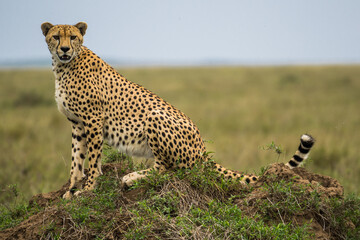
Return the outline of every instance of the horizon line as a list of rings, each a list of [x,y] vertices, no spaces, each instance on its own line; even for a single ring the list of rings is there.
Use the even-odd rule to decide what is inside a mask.
[[[244,60],[215,59],[193,60],[195,61],[185,60],[142,60],[126,59],[128,60],[121,59],[107,58],[103,58],[103,60],[113,67],[179,67],[186,67],[227,66],[236,66],[253,67],[262,66],[339,66],[356,65],[360,65],[360,60],[337,61],[325,60],[309,61],[311,60],[286,60],[280,61],[276,60],[268,61]],[[36,68],[51,67],[51,59],[40,58],[33,60],[26,59],[12,60],[6,60],[0,61],[0,69],[13,68]]]

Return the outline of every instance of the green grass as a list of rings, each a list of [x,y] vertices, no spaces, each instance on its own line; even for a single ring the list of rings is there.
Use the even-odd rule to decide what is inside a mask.
[[[35,204],[30,205],[18,203],[5,209],[2,204],[0,219],[0,231],[16,225],[21,221],[37,213],[42,221],[37,221],[36,225],[31,227],[37,229],[32,237],[47,239],[107,239],[111,238],[120,239],[314,239],[314,234],[311,228],[312,221],[320,222],[333,239],[358,239],[360,235],[360,197],[353,195],[349,195],[344,198],[322,198],[322,194],[315,189],[311,192],[303,186],[294,183],[292,179],[277,181],[271,181],[259,188],[241,186],[238,182],[231,182],[221,179],[206,165],[199,165],[192,169],[165,172],[160,177],[157,172],[152,172],[149,177],[139,181],[130,189],[125,190],[120,185],[120,176],[128,170],[133,171],[137,169],[130,158],[125,157],[106,147],[103,162],[120,163],[117,167],[107,171],[98,180],[98,184],[95,190],[71,200],[58,200],[41,209]],[[252,202],[253,195],[261,196],[263,190],[267,197],[258,197]],[[14,195],[18,193],[15,185],[11,190]],[[298,221],[299,217],[303,217],[304,221]],[[265,175],[263,177],[274,177]]]
[[[6,191],[9,195],[13,201],[5,203],[0,204],[0,231],[7,228],[13,227],[17,225],[21,222],[26,219],[30,216],[40,211],[43,208],[41,208],[35,204],[30,207],[23,195],[19,191],[16,185],[9,185]]]
[[[316,172],[337,178],[344,185],[346,192],[360,193],[358,188],[360,165],[358,147],[360,143],[360,134],[356,134],[360,124],[360,66],[319,66],[315,67],[239,67],[185,68],[130,68],[118,70],[127,78],[148,88],[187,114],[198,126],[204,139],[212,141],[207,143],[208,151],[214,151],[215,160],[225,166],[237,170],[253,172],[275,161],[284,162],[292,155],[298,144],[299,136],[306,132],[313,134],[317,140],[307,167]],[[0,70],[0,77],[0,162],[2,166],[0,170],[0,202],[10,202],[14,199],[6,190],[9,185],[16,184],[26,199],[37,193],[58,189],[69,177],[71,153],[71,134],[70,125],[64,116],[59,113],[54,98],[54,77],[50,69],[46,70]],[[273,141],[277,145],[281,145],[284,152],[279,159],[277,154],[262,149]]]

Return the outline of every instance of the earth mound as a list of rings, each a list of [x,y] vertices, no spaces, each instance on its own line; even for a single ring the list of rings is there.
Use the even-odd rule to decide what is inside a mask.
[[[330,199],[342,199],[345,191],[338,181],[330,177],[312,173],[303,168],[290,169],[280,162],[268,167],[254,186],[233,185],[225,191],[215,184],[214,187],[204,188],[198,186],[187,177],[181,178],[171,174],[163,181],[157,184],[154,190],[158,198],[149,202],[154,205],[159,204],[159,197],[171,198],[170,192],[176,193],[177,199],[176,204],[172,205],[168,202],[164,211],[170,222],[173,217],[181,216],[195,206],[200,209],[207,209],[210,202],[214,200],[226,202],[230,201],[240,209],[245,216],[256,219],[260,219],[266,223],[275,222],[286,224],[308,224],[310,233],[317,239],[336,239],[341,237],[342,230],[332,225],[330,212],[328,208]],[[61,239],[95,239],[100,231],[104,239],[125,239],[124,234],[129,228],[134,227],[133,214],[129,209],[137,205],[139,201],[149,198],[150,195],[146,184],[141,187],[130,190],[122,189],[119,184],[121,177],[129,172],[128,168],[122,163],[103,164],[102,170],[105,176],[111,176],[118,188],[103,196],[117,194],[112,202],[114,210],[103,210],[102,221],[112,223],[105,234],[104,226],[100,229],[94,228],[87,228],[76,221],[72,212],[80,210],[73,207],[69,210],[72,201],[65,201],[60,198],[67,190],[69,182],[56,191],[33,196],[29,202],[29,208],[36,207],[40,210],[16,226],[0,231],[0,239],[52,239],[59,235]],[[156,219],[155,230],[152,234],[147,236],[148,239],[162,238],[185,239],[176,235],[176,231],[169,233],[174,225],[167,225],[160,219]],[[96,191],[83,194],[79,199],[88,199],[79,201],[79,208],[87,207],[92,205],[92,201],[96,202]],[[211,239],[211,232],[193,233],[193,238],[202,239]],[[90,222],[96,216],[90,214],[81,221]],[[354,223],[349,220],[345,225],[350,229],[355,229]],[[99,188],[105,188],[108,182],[104,181]]]

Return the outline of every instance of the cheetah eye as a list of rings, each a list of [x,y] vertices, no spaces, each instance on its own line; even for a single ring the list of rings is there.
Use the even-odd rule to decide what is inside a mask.
[[[71,36],[70,39],[72,40],[74,40],[78,37],[74,36]]]
[[[52,37],[56,40],[59,40],[59,36],[54,36]]]

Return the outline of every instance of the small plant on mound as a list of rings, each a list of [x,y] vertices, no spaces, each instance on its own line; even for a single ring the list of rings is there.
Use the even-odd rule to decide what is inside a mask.
[[[274,140],[273,142],[272,140],[271,144],[265,145],[267,146],[262,146],[261,149],[264,150],[269,150],[274,151],[277,155],[277,161],[279,160],[280,156],[280,155],[284,153],[283,147],[280,145],[275,144]]]

